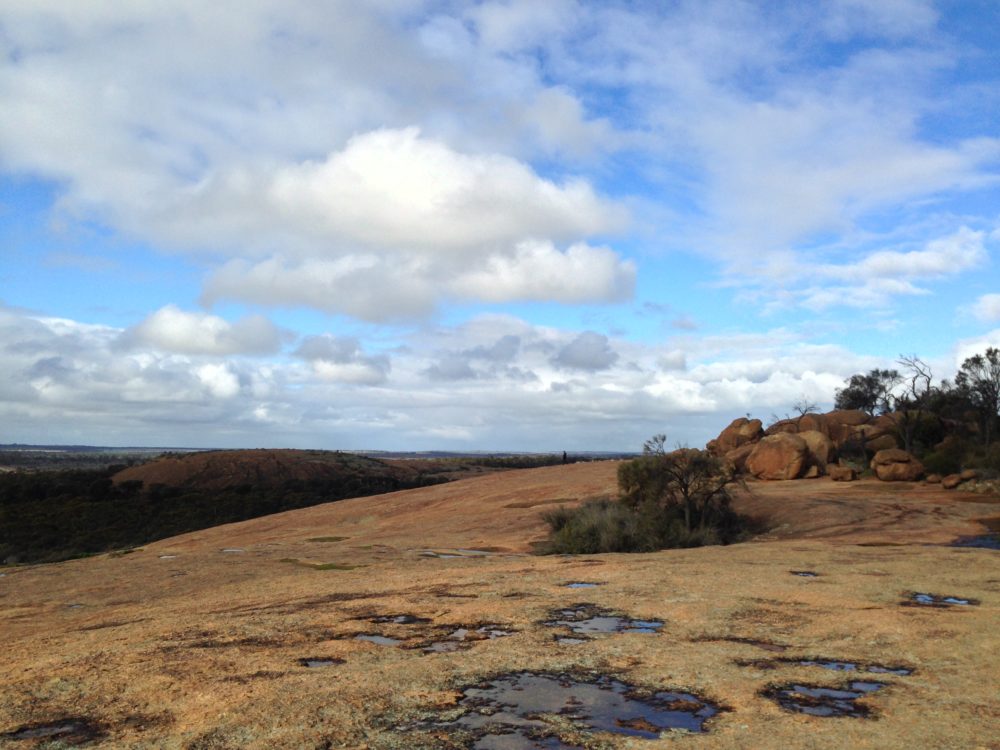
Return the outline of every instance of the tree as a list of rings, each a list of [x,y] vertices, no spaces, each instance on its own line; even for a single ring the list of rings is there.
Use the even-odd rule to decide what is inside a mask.
[[[902,380],[899,371],[874,369],[866,374],[855,374],[845,381],[845,388],[836,390],[834,406],[838,409],[856,409],[864,411],[872,416],[889,412],[893,408],[892,393]]]
[[[801,417],[808,413],[816,412],[818,408],[817,404],[811,401],[803,394],[792,406],[793,410],[797,412],[800,418]]]
[[[933,376],[930,366],[915,355],[901,355],[897,362],[904,369],[904,375],[899,378],[904,387],[902,391],[891,395],[891,403],[896,416],[899,434],[907,452],[912,452],[916,434],[923,424],[928,406],[933,392],[932,383]]]
[[[644,445],[644,456],[619,467],[618,478],[623,502],[636,509],[649,502],[667,511],[679,507],[683,512],[685,528],[689,533],[696,527],[704,527],[714,522],[720,510],[729,506],[729,486],[736,480],[733,469],[706,451],[688,448],[680,448],[668,453],[664,451],[666,437],[658,434]]]
[[[1000,349],[989,347],[984,354],[977,354],[964,361],[955,379],[956,387],[963,392],[980,413],[983,427],[983,439],[986,446],[991,444],[995,424],[1000,413]]]

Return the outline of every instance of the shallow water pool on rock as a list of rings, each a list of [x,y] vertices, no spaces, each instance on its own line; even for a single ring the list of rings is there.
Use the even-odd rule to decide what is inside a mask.
[[[383,646],[397,646],[402,642],[401,640],[377,634],[359,634],[354,636],[354,639],[368,642]]]
[[[870,716],[871,712],[867,706],[858,703],[858,699],[886,687],[885,683],[858,680],[849,683],[841,688],[835,688],[795,683],[783,686],[771,686],[762,691],[762,695],[776,702],[786,710],[818,717],[849,717],[862,718]]]
[[[977,606],[980,602],[975,599],[958,597],[956,596],[917,592],[913,592],[908,595],[907,600],[902,603],[905,605],[910,605],[934,607],[939,608],[948,608],[954,605],[963,606]]]
[[[706,721],[719,713],[719,707],[694,694],[662,690],[641,689],[605,675],[539,673],[524,671],[502,675],[463,689],[458,705],[465,712],[451,721],[428,721],[411,728],[454,732],[469,738],[473,750],[519,750],[523,748],[580,748],[578,741],[593,732],[603,732],[646,739],[657,739],[663,731],[678,730],[699,733],[707,731]]]
[[[663,621],[653,620],[636,620],[601,608],[589,603],[581,603],[570,607],[557,610],[552,613],[552,619],[546,621],[542,624],[551,627],[565,627],[578,634],[620,633],[627,632],[654,634],[659,632],[663,625]]]
[[[23,740],[51,739],[62,744],[72,745],[86,743],[99,739],[104,735],[104,731],[94,722],[86,718],[70,717],[50,722],[30,724],[0,735],[0,739]]]
[[[1000,534],[994,533],[982,535],[960,537],[953,541],[950,546],[964,548],[980,548],[994,550],[1000,550]]]
[[[489,624],[476,627],[460,627],[455,629],[444,638],[419,646],[424,653],[448,653],[465,649],[475,642],[500,638],[514,635],[517,631],[493,624]]]

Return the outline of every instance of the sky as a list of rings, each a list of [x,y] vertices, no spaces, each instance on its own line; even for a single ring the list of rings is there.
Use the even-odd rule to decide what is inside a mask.
[[[936,379],[953,377],[964,358],[1000,342],[1000,5],[992,0],[666,1],[242,0],[238,3],[195,0],[4,0],[0,14],[0,442],[404,450],[635,451],[653,434],[666,433],[670,444],[701,445],[737,416],[778,419],[805,400],[827,410],[847,377],[916,353],[932,366]]]

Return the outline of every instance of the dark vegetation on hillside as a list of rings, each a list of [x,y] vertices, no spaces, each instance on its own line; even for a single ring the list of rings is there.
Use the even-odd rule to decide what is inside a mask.
[[[902,356],[896,361],[900,369],[877,369],[854,375],[835,394],[835,406],[839,409],[859,409],[871,415],[892,415],[896,423],[897,438],[900,446],[920,459],[929,473],[948,475],[970,467],[1000,473],[1000,443],[996,439],[1000,422],[1000,350],[990,347],[985,352],[965,359],[954,381],[942,380],[935,384],[930,366],[915,355]],[[859,458],[866,459],[861,449]]]
[[[693,547],[737,542],[749,535],[753,525],[751,520],[736,513],[730,506],[730,489],[737,482],[732,467],[705,451],[687,448],[665,452],[665,435],[657,435],[645,444],[643,456],[621,464],[618,470],[619,500],[603,499],[589,502],[575,508],[560,507],[543,515],[550,528],[550,537],[538,550],[543,554],[591,554],[609,552],[646,552],[669,548]]]
[[[326,454],[323,471],[306,478],[259,477],[256,482],[242,481],[223,486],[216,482],[189,481],[174,486],[135,480],[112,481],[124,466],[96,470],[17,472],[0,475],[0,563],[50,562],[143,544],[181,533],[332,501],[446,482],[439,463],[421,470],[401,471],[388,463],[349,454]],[[264,451],[230,452],[260,455]]]

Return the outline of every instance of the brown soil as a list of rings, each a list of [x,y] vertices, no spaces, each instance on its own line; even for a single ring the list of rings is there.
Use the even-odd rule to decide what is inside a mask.
[[[594,748],[1000,748],[1000,552],[945,546],[958,535],[984,533],[977,519],[1000,516],[1000,499],[905,483],[802,481],[750,484],[737,506],[771,521],[772,531],[757,541],[738,545],[637,555],[536,557],[525,554],[546,533],[540,514],[564,502],[614,494],[616,463],[607,462],[492,474],[438,486],[330,504],[186,534],[128,554],[6,570],[0,581],[0,628],[4,646],[0,687],[0,747],[36,747],[60,739],[14,739],[6,733],[72,718],[97,728],[89,746],[133,748],[449,748],[450,738],[404,728],[456,703],[458,688],[502,672],[597,670],[636,684],[697,694],[724,706],[705,735],[644,740],[602,735],[585,740]],[[877,679],[889,686],[862,699],[872,718],[819,718],[788,712],[760,693],[793,682],[838,687],[845,679]],[[555,631],[542,625],[553,609],[583,602],[638,618],[664,621],[660,634],[610,634],[576,646],[554,643]],[[418,648],[458,627],[475,628],[489,623],[517,632],[507,637],[465,642],[460,650],[426,655]],[[910,667],[910,676],[837,673],[790,663],[795,658],[819,658]],[[914,591],[979,600],[978,606],[902,606]],[[371,618],[404,613],[431,623],[372,623]],[[353,638],[362,632],[401,640],[395,648]],[[780,646],[782,660],[765,668],[753,664]],[[568,581],[600,581],[595,589],[568,589]],[[333,659],[331,666],[308,668],[301,660]],[[795,577],[794,570],[816,571],[817,578]],[[427,557],[428,550],[457,557]]]

